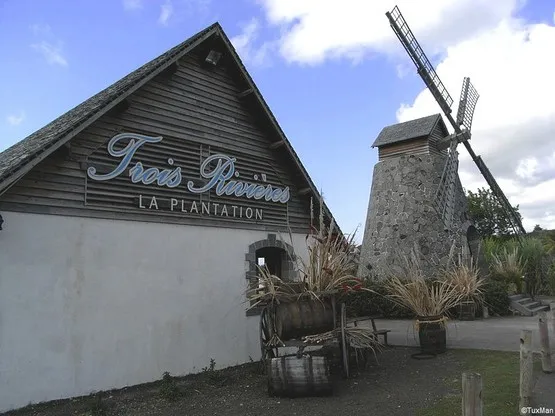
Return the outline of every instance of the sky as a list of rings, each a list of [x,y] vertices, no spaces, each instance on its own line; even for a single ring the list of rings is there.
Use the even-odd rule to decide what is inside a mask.
[[[351,233],[356,229],[360,243],[368,207],[373,168],[377,160],[377,150],[370,146],[384,126],[441,112],[416,72],[415,68],[389,26],[385,13],[397,4],[455,102],[452,109],[455,115],[463,77],[468,76],[480,95],[472,127],[471,147],[481,156],[512,204],[518,205],[528,232],[537,224],[544,228],[555,228],[555,24],[555,2],[551,0],[429,0],[416,2],[411,0],[199,0],[0,0],[0,152],[148,61],[216,21],[222,25],[302,161],[344,232]],[[464,188],[472,190],[487,185],[462,145],[459,172]]]

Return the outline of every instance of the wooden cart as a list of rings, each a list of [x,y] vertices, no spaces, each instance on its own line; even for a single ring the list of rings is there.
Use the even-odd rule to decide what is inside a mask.
[[[319,294],[319,300],[301,299],[295,302],[281,303],[272,302],[263,308],[260,319],[260,338],[262,366],[266,369],[270,360],[279,356],[281,348],[298,348],[299,356],[306,347],[334,345],[339,345],[342,358],[342,366],[345,377],[349,377],[349,347],[345,332],[347,325],[346,310],[344,302],[337,308],[336,297],[336,292]],[[339,328],[337,337],[321,342],[305,342],[302,338],[306,336],[322,334]]]

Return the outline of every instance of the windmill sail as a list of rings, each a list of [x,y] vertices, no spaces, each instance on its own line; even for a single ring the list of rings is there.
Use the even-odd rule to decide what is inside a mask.
[[[456,149],[456,140],[451,142],[446,162],[434,199],[434,207],[441,217],[446,230],[452,230],[454,220],[456,187],[458,167],[459,163],[458,158],[458,153]]]
[[[518,235],[526,233],[520,218],[516,213],[491,173],[481,158],[475,154],[468,141],[470,137],[470,129],[475,106],[479,96],[468,78],[464,79],[457,117],[457,121],[451,116],[453,100],[417,41],[397,6],[392,11],[385,13],[393,30],[413,61],[422,79],[443,111],[455,131],[450,147],[448,156],[435,199],[435,206],[449,229],[452,222],[452,204],[458,166],[458,158],[456,152],[456,147],[461,137],[465,147],[491,189],[493,194],[502,207],[506,217],[515,233]],[[465,130],[460,128],[465,126]]]
[[[500,203],[506,218],[507,218],[514,233],[518,235],[527,233],[522,224],[520,216],[515,211],[485,164],[480,156],[476,156],[474,160],[489,186],[493,194]]]
[[[453,100],[449,93],[437,74],[433,66],[428,59],[412,32],[397,6],[391,11],[386,13],[392,27],[399,40],[405,48],[417,68],[419,74],[446,115],[451,113],[451,107]]]
[[[465,127],[468,132],[470,132],[472,124],[473,116],[477,101],[479,98],[479,94],[473,86],[468,77],[464,77],[463,81],[457,114],[457,125]]]

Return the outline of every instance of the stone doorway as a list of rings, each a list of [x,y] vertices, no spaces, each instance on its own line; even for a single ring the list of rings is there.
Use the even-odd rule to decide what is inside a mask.
[[[268,234],[267,238],[251,244],[246,255],[247,268],[246,277],[249,285],[252,289],[259,286],[259,274],[258,267],[266,266],[270,272],[284,280],[294,280],[298,277],[295,262],[295,254],[292,246],[282,241],[277,239],[275,234]],[[248,311],[246,315],[256,315],[260,313],[260,309],[255,308]]]

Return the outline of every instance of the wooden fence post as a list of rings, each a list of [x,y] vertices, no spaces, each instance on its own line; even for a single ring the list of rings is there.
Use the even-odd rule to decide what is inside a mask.
[[[542,369],[544,373],[551,373],[553,372],[549,339],[548,317],[547,312],[543,311],[538,313],[539,319],[539,329],[540,339],[541,357]]]
[[[530,406],[530,400],[532,395],[533,369],[532,333],[532,330],[522,330],[520,338],[520,399],[519,408],[528,407]]]
[[[482,378],[480,374],[476,373],[468,373],[464,372],[462,376],[462,416],[483,416],[482,387]]]
[[[555,302],[551,302],[553,303],[550,303],[550,313],[552,329],[552,334],[555,341]],[[554,343],[555,345],[555,342]]]

